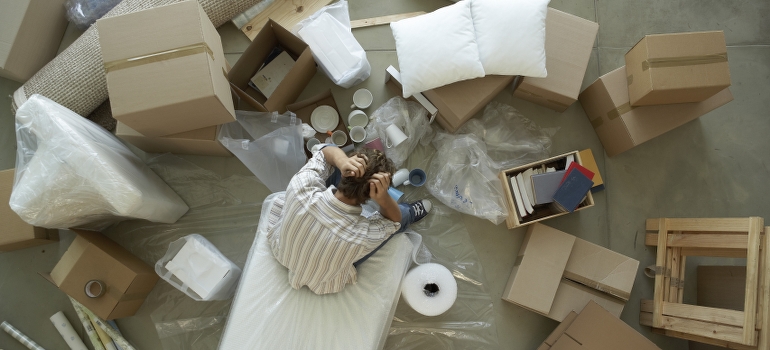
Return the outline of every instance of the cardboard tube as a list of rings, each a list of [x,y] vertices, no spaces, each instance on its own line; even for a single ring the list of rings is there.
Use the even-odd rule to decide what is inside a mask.
[[[60,311],[50,317],[51,321],[57,330],[63,338],[71,350],[88,350],[82,340],[75,331],[69,321],[65,316],[62,311]]]

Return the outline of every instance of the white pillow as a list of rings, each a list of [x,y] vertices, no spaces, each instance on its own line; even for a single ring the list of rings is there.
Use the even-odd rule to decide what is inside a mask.
[[[469,1],[465,0],[427,14],[391,23],[391,27],[396,43],[396,47],[403,88],[403,97],[407,98],[416,93],[435,88],[455,82],[484,76],[485,74],[479,55]]]
[[[548,5],[550,0],[470,0],[474,27],[481,60],[486,74],[499,75],[519,75],[533,77],[546,77],[545,32],[545,23]]]

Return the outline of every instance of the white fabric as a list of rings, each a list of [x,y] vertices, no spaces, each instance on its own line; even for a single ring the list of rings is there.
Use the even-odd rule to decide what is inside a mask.
[[[47,228],[60,228],[81,227],[93,229],[101,229],[114,222],[133,218],[165,223],[173,223],[189,209],[181,198],[120,141],[106,130],[51,100],[35,93],[19,109],[16,114],[17,159],[14,186],[9,205],[26,223]]]
[[[412,244],[405,234],[398,234],[370,258],[359,266],[357,283],[345,287],[340,293],[317,295],[306,288],[295,290],[289,285],[287,269],[277,262],[273,256],[266,236],[267,216],[276,193],[266,199],[263,205],[259,227],[242,275],[220,343],[219,350],[264,349],[379,349],[383,347],[400,293],[402,279],[411,261]]]
[[[403,88],[403,97],[407,98],[416,93],[435,88],[455,82],[484,76],[485,72],[480,60],[473,24],[469,0],[465,0],[427,14],[391,23],[391,27],[396,43],[396,47]]]
[[[471,10],[473,14],[473,23],[481,61],[486,74],[495,75],[518,75],[534,77],[546,77],[545,34],[545,22],[549,0],[470,0],[471,4]]]

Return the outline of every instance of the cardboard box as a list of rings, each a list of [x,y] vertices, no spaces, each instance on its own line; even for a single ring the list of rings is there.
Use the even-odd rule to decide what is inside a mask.
[[[601,77],[579,95],[579,99],[608,156],[612,157],[628,150],[664,133],[682,125],[703,115],[733,100],[733,96],[729,89],[725,89],[704,101],[692,103],[635,107],[630,106],[627,87],[625,67],[621,67]]]
[[[127,142],[146,152],[155,153],[167,153],[195,155],[210,156],[233,156],[217,139],[217,134],[220,126],[212,126],[171,135],[159,137],[147,137],[138,132],[121,122],[118,122],[115,131],[115,135]]]
[[[502,299],[540,314],[547,315],[551,309],[555,295],[575,240],[574,236],[568,234],[544,225],[536,224],[529,227],[525,238],[503,294]]]
[[[625,56],[628,91],[631,106],[637,106],[699,102],[708,99],[731,85],[724,31],[719,31],[701,32],[647,35],[638,42]]]
[[[15,171],[14,169],[0,171],[0,222],[2,222],[2,226],[0,226],[0,252],[4,252],[26,248],[58,241],[58,230],[35,227],[23,221],[10,207],[9,203],[13,187]]]
[[[635,260],[550,227],[537,223],[530,226],[503,294],[502,299],[561,322],[573,311],[578,311],[591,301],[598,303],[612,314],[619,317],[630,295],[637,272],[639,262]]]
[[[514,96],[560,112],[564,111],[577,100],[582,84],[599,27],[597,23],[563,12],[548,7],[546,22],[546,39],[545,44],[547,77],[543,78],[524,77],[522,82],[514,91]]]
[[[656,345],[619,319],[608,312],[596,303],[590,302],[575,316],[567,317],[554,331],[538,349],[549,350],[616,350],[620,349],[629,350],[650,350],[659,349]]]
[[[45,277],[67,294],[84,305],[98,316],[107,320],[131,316],[138,310],[159,279],[153,268],[110,239],[98,232],[74,230],[78,235],[49,275]],[[93,298],[86,295],[84,291],[86,284],[94,279],[103,282],[106,287],[105,293],[99,297]]]
[[[490,75],[484,77],[457,82],[434,89],[425,91],[422,93],[438,110],[438,115],[436,119],[440,126],[449,132],[454,133],[466,122],[484,107],[506,87],[512,83],[516,76],[504,76]]]
[[[65,0],[15,0],[2,2],[0,14],[0,77],[6,78],[20,82],[24,82],[30,78],[51,60],[55,57],[68,24],[65,8]]]
[[[305,43],[273,20],[269,20],[247,48],[229,72],[228,78],[232,86],[241,98],[250,100],[249,104],[258,105],[268,111],[283,113],[287,110],[286,106],[296,101],[316,72],[316,64],[309,48]],[[270,54],[275,47],[280,47],[296,61],[289,71],[268,98],[249,85],[251,78],[260,70]]]
[[[226,74],[226,63],[219,35],[197,1],[190,0],[118,16],[97,20],[101,50],[106,72],[110,100],[113,117],[145,136],[152,137],[169,135],[235,121],[234,107]]]
[[[391,92],[400,97],[402,92],[402,87],[400,73],[394,66],[388,66],[386,69],[385,80],[385,84],[390,88]],[[430,117],[430,123],[432,123],[438,115],[438,109],[421,93],[415,93],[406,100],[417,102],[427,110]]]
[[[581,158],[577,150],[567,153],[546,159],[517,167],[501,171],[498,175],[503,187],[503,192],[506,198],[505,202],[509,214],[506,220],[506,224],[509,229],[520,227],[563,215],[570,213],[566,212],[562,212],[548,204],[536,206],[534,212],[527,216],[522,216],[519,212],[516,205],[509,178],[517,175],[529,169],[538,168],[544,169],[547,167],[560,167],[556,170],[565,170],[566,166],[566,159],[571,156],[578,164],[583,165]],[[593,195],[589,192],[575,211],[594,206]]]
[[[594,173],[592,180],[594,184],[592,188],[592,192],[596,192],[604,189],[604,183],[600,173],[595,159],[591,149],[586,149],[579,152],[580,157],[584,167]]]
[[[346,125],[342,119],[344,118],[340,113],[330,89],[326,91],[308,99],[288,105],[286,110],[293,112],[304,123],[311,124],[311,115],[314,109],[323,105],[328,105],[335,109],[340,116],[338,123],[335,129],[336,130],[344,131],[347,135],[348,131]],[[330,135],[322,133],[316,133],[315,137],[323,143],[328,136]],[[353,144],[348,134],[348,138],[346,142],[342,147],[343,147]],[[312,155],[305,146],[305,152],[309,159]]]
[[[602,292],[612,295],[625,301],[629,301],[632,288],[638,271],[639,261],[628,257],[603,247],[578,238],[574,244],[568,261],[564,270],[564,277]]]

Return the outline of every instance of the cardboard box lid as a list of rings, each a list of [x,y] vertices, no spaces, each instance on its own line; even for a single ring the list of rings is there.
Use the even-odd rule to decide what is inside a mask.
[[[536,222],[528,228],[527,234],[523,242],[507,287],[503,295],[503,299],[544,315],[548,314],[551,309],[565,267],[575,240],[574,236]]]
[[[155,274],[154,269],[113,241],[98,232],[75,230],[77,236],[50,274],[51,281],[67,294],[80,302],[102,318],[109,318],[122,317],[113,314],[113,310],[120,302],[137,299],[143,300],[152,289],[160,277]],[[90,298],[84,294],[85,285],[91,280],[100,280],[106,284],[106,293],[98,298]]]
[[[443,86],[435,89],[424,91],[423,94],[428,100],[438,108],[439,114],[438,119],[444,122],[450,127],[447,131],[454,132],[463,124],[472,117],[507,86],[513,82],[515,76],[505,76],[489,75],[485,77],[462,81]]]
[[[594,302],[589,302],[565,331],[563,336],[552,346],[551,350],[577,349],[584,350],[616,350],[620,349],[635,350],[648,350],[659,349],[656,345],[619,319]]]
[[[723,30],[702,32],[645,35],[625,56],[631,105],[647,105],[663,103],[696,102],[704,100],[715,93],[731,85],[725,38]],[[654,91],[664,94],[656,96],[648,95]]]
[[[2,224],[0,227],[0,251],[3,251],[2,246],[21,243],[25,241],[37,239],[48,239],[44,229],[37,228],[23,221],[11,208],[9,203],[13,187],[15,173],[15,169],[9,169],[0,171],[0,221]]]
[[[282,113],[286,111],[286,106],[296,101],[299,96],[316,72],[316,64],[309,47],[300,39],[274,21],[269,19],[229,72],[228,79],[236,91],[241,99],[250,99],[249,104],[262,106],[267,110]],[[266,98],[257,90],[249,86],[250,79],[256,74],[276,46],[282,47],[295,60],[295,64],[272,93],[270,98]]]
[[[581,93],[579,99],[587,115],[599,137],[608,155],[614,156],[699,117],[733,100],[733,97],[729,89],[725,89],[710,98],[701,102],[634,107],[630,106],[626,76],[625,67],[621,67],[604,75]]]
[[[564,277],[597,290],[614,295],[624,300],[628,300],[638,271],[639,261],[579,238],[576,239],[564,271]]]
[[[587,67],[592,49],[598,32],[599,24],[549,7],[546,19],[546,38],[545,42],[547,77],[543,78],[525,77],[519,87],[514,91],[515,95],[526,99],[527,94],[539,96],[546,99],[550,99],[554,103],[562,105],[565,109],[577,99]]]
[[[571,311],[565,318],[542,343],[552,347],[555,343],[562,335],[566,330],[574,321],[578,314],[574,311]]]

